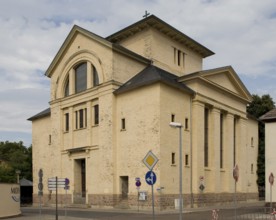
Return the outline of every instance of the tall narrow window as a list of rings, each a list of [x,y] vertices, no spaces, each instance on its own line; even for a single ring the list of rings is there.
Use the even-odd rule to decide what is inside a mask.
[[[51,140],[51,135],[49,135],[49,145],[51,145],[52,139]]]
[[[188,118],[185,118],[185,129],[187,130],[189,127],[189,122]]]
[[[79,128],[78,123],[79,119],[78,121],[78,111],[76,111],[75,114],[75,126],[76,124],[75,128],[78,129]]]
[[[176,161],[175,160],[175,155],[174,151],[171,155],[171,164],[174,165],[175,165]]]
[[[223,158],[223,150],[224,152],[223,145],[223,135],[224,137],[223,132],[223,115],[221,112],[220,117],[220,168],[223,168],[223,161],[224,163]]]
[[[80,64],[80,65],[76,67],[75,72],[75,87],[76,93],[81,92],[85,90],[86,90],[87,86],[87,63],[84,63]]]
[[[177,62],[178,66],[182,65],[181,64],[181,52],[182,51],[178,50],[177,59],[178,57]]]
[[[79,128],[83,128],[84,126],[84,113],[83,109],[80,109],[79,112]]]
[[[187,153],[185,156],[185,166],[188,166],[189,164],[189,155]]]
[[[88,127],[87,126],[87,109],[85,108],[83,109],[81,109],[75,112],[76,122],[76,129],[80,129]]]
[[[65,131],[68,132],[69,130],[69,113],[66,113],[65,116]]]
[[[99,105],[95,105],[94,108],[94,125],[98,125],[99,123]]]
[[[234,118],[233,127],[233,161],[235,167],[236,164],[236,128],[237,120],[238,119]]]
[[[208,137],[209,131],[208,131],[209,129],[209,109],[207,108],[205,108],[204,113],[204,166],[207,167],[208,167],[209,163],[208,165],[209,161],[208,162],[209,153]]]
[[[171,114],[171,122],[175,122],[175,115],[173,114]]]
[[[121,130],[125,130],[126,128],[125,118],[122,118],[121,121]]]
[[[98,73],[95,67],[93,65],[93,70],[92,68],[93,74],[93,86],[95,86],[99,85],[99,80]]]

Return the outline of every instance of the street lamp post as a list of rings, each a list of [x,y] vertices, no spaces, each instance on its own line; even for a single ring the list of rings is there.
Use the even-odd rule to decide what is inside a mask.
[[[183,205],[182,192],[182,127],[183,127],[181,123],[175,122],[170,122],[170,126],[175,128],[179,128],[179,220],[182,220],[182,209]]]
[[[20,176],[21,172],[20,170],[16,170],[15,173],[16,171],[17,178],[17,182],[19,185],[20,179],[19,174]]]

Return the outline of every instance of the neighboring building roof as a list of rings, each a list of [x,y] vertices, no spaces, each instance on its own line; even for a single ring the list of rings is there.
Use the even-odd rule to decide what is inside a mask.
[[[138,88],[158,82],[161,82],[178,89],[193,95],[194,91],[189,88],[184,84],[178,82],[178,76],[177,76],[157,67],[152,65],[149,65],[143,70],[125,83],[119,88],[115,91],[114,90],[114,94],[119,94]]]
[[[259,119],[264,122],[276,122],[276,108],[275,108],[271,110],[265,114],[260,117]]]
[[[199,43],[178,30],[157,17],[153,15],[152,15],[131,25],[107,37],[106,39],[114,43],[117,43],[149,27],[155,28],[156,29],[164,34],[169,37],[193,50],[202,55],[204,58],[215,54],[213,52]]]
[[[20,186],[33,186],[33,182],[28,180],[24,178],[23,177],[20,181]]]
[[[33,116],[26,120],[33,121],[34,121],[34,120],[48,116],[50,116],[51,113],[50,108],[48,108],[39,113]]]

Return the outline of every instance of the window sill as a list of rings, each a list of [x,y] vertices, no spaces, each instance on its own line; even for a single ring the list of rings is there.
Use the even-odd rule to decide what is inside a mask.
[[[176,167],[176,164],[171,164],[172,167]]]
[[[98,127],[100,125],[98,124],[94,124],[96,125],[92,125],[92,127]]]

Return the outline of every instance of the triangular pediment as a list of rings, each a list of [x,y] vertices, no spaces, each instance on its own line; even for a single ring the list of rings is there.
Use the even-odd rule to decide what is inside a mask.
[[[186,82],[186,83],[197,80],[198,81],[207,84],[211,88],[219,90],[223,92],[229,93],[244,100],[248,102],[252,102],[252,97],[251,95],[245,86],[242,82],[237,74],[231,66],[226,66],[228,67],[224,67],[213,69],[202,71],[186,75],[180,78],[180,81]]]
[[[64,42],[48,68],[45,73],[46,76],[51,77],[53,72],[53,71],[60,61],[65,53],[66,53],[72,44],[77,38],[80,35],[82,35],[89,39],[89,40],[94,41],[110,49],[120,53],[138,60],[144,62],[148,63],[150,61],[145,58],[121,46],[113,43],[102,37],[87,30],[76,25],[74,25]]]
[[[106,46],[112,47],[112,43],[111,43],[105,39],[91,32],[76,25],[74,25],[67,37],[60,48],[58,52],[54,58],[50,65],[46,71],[45,75],[49,77],[51,77],[54,68],[55,68],[62,57],[64,53],[66,53],[67,50],[76,37],[77,36],[80,34],[85,36],[92,40],[94,40],[103,44]]]

